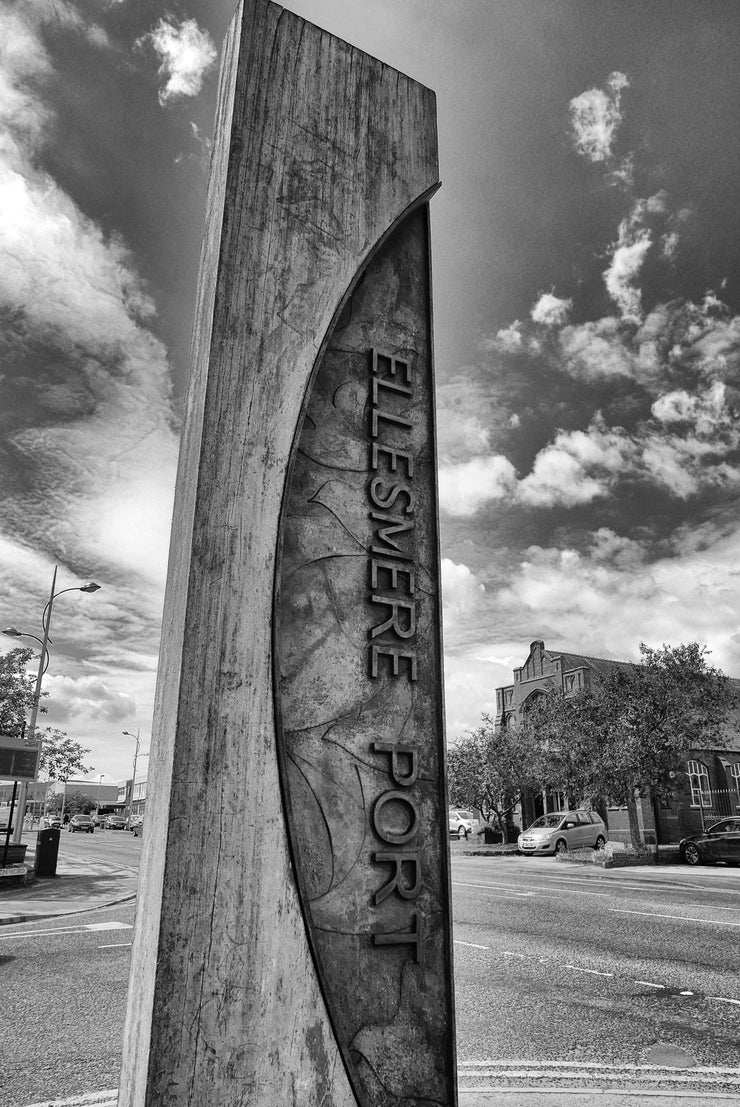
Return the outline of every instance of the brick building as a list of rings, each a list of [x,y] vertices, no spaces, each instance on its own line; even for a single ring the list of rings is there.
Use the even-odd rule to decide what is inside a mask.
[[[737,708],[730,716],[723,741],[717,748],[692,750],[685,769],[685,785],[678,784],[673,798],[667,803],[647,795],[638,801],[638,814],[645,840],[662,843],[674,842],[727,814],[740,813],[740,712]],[[631,663],[548,649],[543,641],[535,640],[523,665],[513,671],[513,683],[496,689],[496,727],[515,727],[519,725],[527,710],[538,698],[555,692],[568,696],[590,687],[613,668],[634,668]],[[527,826],[542,812],[567,808],[567,797],[560,793],[548,791],[541,794],[524,796],[522,802],[522,823]],[[612,839],[628,841],[629,835],[626,808],[607,806],[601,813],[607,823]],[[740,681],[733,682],[740,691]]]

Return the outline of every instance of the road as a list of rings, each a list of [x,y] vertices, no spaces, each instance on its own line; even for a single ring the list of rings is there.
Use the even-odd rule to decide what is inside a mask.
[[[606,1071],[651,1090],[664,1087],[668,1072],[676,1078],[671,1086],[712,1090],[738,1087],[740,1102],[740,955],[740,871],[722,868],[603,871],[544,859],[468,858],[453,852],[453,895],[458,1051],[462,1079],[506,1083],[579,1078]],[[117,1086],[134,909],[130,902],[115,908],[0,928],[0,976],[5,1017],[0,1044],[0,1107],[10,1107]],[[115,832],[62,836],[59,856],[80,860],[97,856],[120,865],[137,866],[141,840]]]
[[[681,1070],[686,1084],[693,1073],[703,1088],[721,1087],[740,1077],[740,874],[722,866],[701,869],[603,870],[541,858],[490,859],[453,856],[454,940],[459,1059],[462,1073],[474,1062],[493,1058],[490,1075],[507,1071],[588,1071],[590,1066],[614,1066],[625,1073],[628,1066],[656,1065]]]

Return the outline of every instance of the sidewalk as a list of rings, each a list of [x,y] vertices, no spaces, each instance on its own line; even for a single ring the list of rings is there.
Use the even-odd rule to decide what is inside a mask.
[[[111,863],[97,860],[76,861],[60,856],[57,867],[57,877],[33,878],[34,842],[30,842],[26,856],[26,867],[29,871],[27,885],[0,881],[0,926],[73,914],[102,908],[135,899],[138,877],[136,870]]]

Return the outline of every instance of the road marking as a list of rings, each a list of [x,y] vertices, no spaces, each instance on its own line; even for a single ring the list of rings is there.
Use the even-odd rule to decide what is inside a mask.
[[[561,962],[548,958],[539,958],[537,963],[559,965],[566,969],[610,979],[615,979],[615,973],[608,971],[603,971]],[[659,983],[636,979],[633,983],[661,990],[667,990],[667,985]],[[458,939],[454,939],[454,944],[482,950],[490,950],[491,947],[463,941]],[[516,951],[500,950],[499,956],[526,960],[525,955]],[[705,996],[705,998],[740,1006],[740,1000],[724,997]],[[687,997],[697,994],[690,990],[686,989],[674,994],[673,998]]]
[[[614,973],[600,971],[568,964],[564,964],[564,968],[576,971],[604,977],[613,977]]]
[[[475,1068],[492,1070],[499,1069],[507,1070],[540,1067],[556,1069],[591,1070],[598,1072],[605,1070],[652,1074],[659,1070],[674,1072],[679,1071],[670,1066],[642,1065],[626,1062],[619,1063],[548,1060],[537,1061],[523,1060],[497,1061],[490,1058],[481,1060],[457,1061],[458,1068],[465,1069]],[[693,1066],[690,1070],[692,1074],[703,1075],[730,1075],[740,1078],[740,1068],[727,1066]]]
[[[98,948],[100,949],[115,948],[130,948],[133,943],[131,942],[127,942],[125,943],[116,943],[99,945]]]
[[[18,932],[11,934],[0,934],[0,940],[7,940],[31,937],[46,936],[56,934],[65,934],[91,932],[98,932],[108,930],[132,929],[134,925],[116,921],[82,925],[72,927],[61,927],[30,931]]]
[[[713,904],[709,905],[706,903],[687,903],[683,905],[686,907],[699,907],[704,908],[711,905],[712,910],[723,911],[732,911],[736,912],[740,911],[740,907],[734,907],[717,905]]]
[[[672,919],[680,921],[690,921],[712,925],[740,927],[740,922],[726,921],[674,915],[628,909],[608,908],[612,913],[624,913],[659,918]]]
[[[501,888],[512,891],[517,887],[517,885],[500,882],[488,882],[481,884],[457,881],[453,881],[451,886],[456,887],[479,889],[490,889]],[[524,896],[556,899],[562,901],[562,896],[547,893],[539,891],[518,892],[514,891],[513,894],[520,897]],[[588,895],[605,898],[613,898],[614,893],[610,892],[596,892],[573,889],[572,894]]]

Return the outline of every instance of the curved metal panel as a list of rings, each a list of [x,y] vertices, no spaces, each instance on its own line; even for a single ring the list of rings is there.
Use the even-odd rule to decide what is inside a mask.
[[[439,593],[428,230],[426,206],[407,216],[366,268],[333,329],[305,407],[282,516],[282,552],[276,601],[276,669],[278,673],[278,745],[290,840],[305,919],[327,1008],[360,1105],[420,1105],[454,1102],[454,1030],[448,908],[447,829],[444,789]]]

